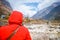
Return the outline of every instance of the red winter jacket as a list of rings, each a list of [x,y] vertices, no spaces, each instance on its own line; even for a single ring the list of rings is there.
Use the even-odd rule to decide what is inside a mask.
[[[10,16],[8,20],[9,24],[5,26],[0,27],[0,40],[6,40],[12,33],[18,26],[20,26],[18,31],[12,36],[10,40],[31,40],[31,39],[28,29],[23,26],[22,25],[23,17],[22,13],[17,11],[13,11]]]

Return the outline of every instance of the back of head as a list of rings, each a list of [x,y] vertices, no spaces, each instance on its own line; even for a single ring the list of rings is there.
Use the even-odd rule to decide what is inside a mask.
[[[13,11],[10,16],[8,20],[9,24],[13,24],[11,23],[16,24],[20,24],[21,25],[23,21],[23,14],[21,12],[17,11]]]

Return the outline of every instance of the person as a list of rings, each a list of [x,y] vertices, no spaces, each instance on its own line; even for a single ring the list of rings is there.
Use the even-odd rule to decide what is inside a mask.
[[[18,11],[14,11],[11,14],[8,20],[8,25],[3,26],[0,28],[0,40],[8,40],[9,39],[9,40],[31,40],[31,36],[30,36],[29,30],[25,26],[22,25],[22,22],[23,22],[23,14],[21,12]],[[15,30],[16,32],[14,32]],[[18,30],[17,29],[18,28]],[[16,30],[17,30],[17,31]],[[13,33],[14,33],[14,34]],[[13,34],[13,35],[12,34]],[[12,36],[11,35],[12,35]],[[10,37],[10,38],[9,38]]]

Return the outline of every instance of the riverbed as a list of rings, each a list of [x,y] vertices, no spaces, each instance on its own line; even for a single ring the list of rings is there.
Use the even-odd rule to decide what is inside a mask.
[[[23,25],[26,26],[30,32],[30,33],[32,40],[60,40],[60,26],[58,25],[55,27],[51,27],[50,25],[46,24],[27,24]]]

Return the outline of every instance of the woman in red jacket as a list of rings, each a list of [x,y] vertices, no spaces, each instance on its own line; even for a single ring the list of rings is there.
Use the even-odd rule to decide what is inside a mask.
[[[31,39],[28,29],[23,26],[22,24],[23,20],[23,14],[22,13],[17,11],[13,11],[10,16],[8,20],[9,24],[5,26],[2,26],[0,29],[0,40],[31,40]]]

